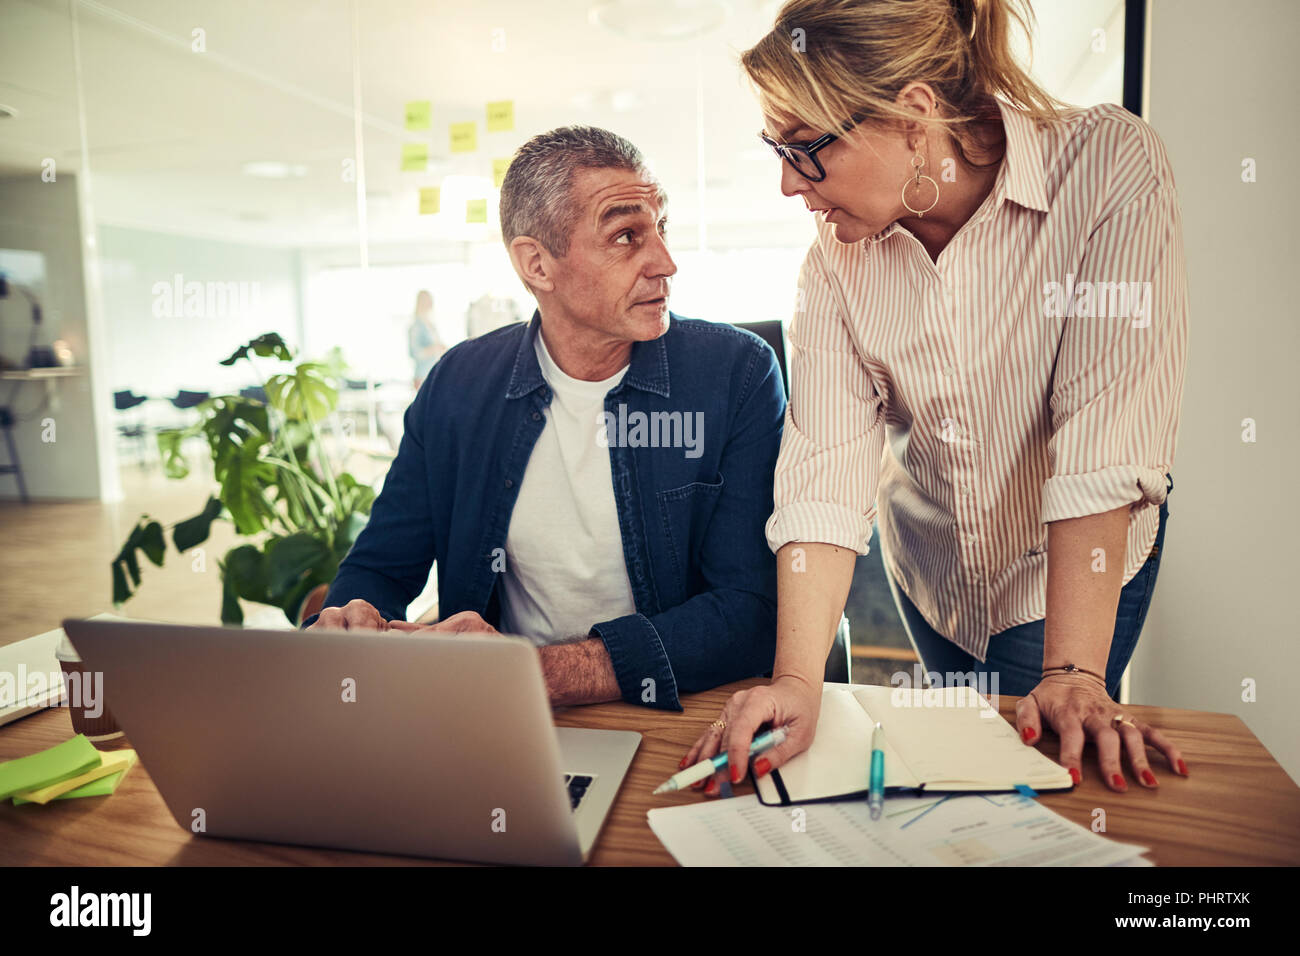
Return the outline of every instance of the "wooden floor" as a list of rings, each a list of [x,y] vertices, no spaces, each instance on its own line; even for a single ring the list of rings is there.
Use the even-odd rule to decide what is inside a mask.
[[[139,516],[145,512],[167,527],[202,510],[211,481],[198,474],[181,481],[166,480],[155,468],[147,472],[135,467],[123,468],[124,501],[110,505],[98,501],[0,502],[0,646],[56,628],[64,618],[86,616],[113,610],[110,564]],[[142,561],[142,590],[119,611],[128,616],[188,623],[219,623],[221,591],[217,561],[236,542],[233,528],[225,522],[214,522],[201,570],[195,569],[192,557],[169,550],[162,569]]]

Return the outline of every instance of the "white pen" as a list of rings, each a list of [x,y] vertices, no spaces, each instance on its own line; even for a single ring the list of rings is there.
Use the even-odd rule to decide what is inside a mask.
[[[710,759],[703,760],[675,774],[653,791],[654,794],[676,791],[708,777],[728,765],[727,753],[723,752]],[[786,740],[787,732],[785,727],[779,727],[753,739],[749,749],[749,755],[753,756],[778,745]]]

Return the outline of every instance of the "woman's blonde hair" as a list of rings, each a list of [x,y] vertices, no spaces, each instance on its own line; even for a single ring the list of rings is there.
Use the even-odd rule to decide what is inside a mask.
[[[928,121],[947,126],[961,160],[971,165],[963,145],[976,141],[975,127],[999,116],[993,97],[998,96],[1040,122],[1058,121],[1070,105],[1046,92],[1020,65],[1011,52],[1010,27],[1016,21],[1030,40],[1034,15],[1026,0],[789,0],[780,9],[773,29],[739,59],[767,112],[792,116],[814,129],[852,136],[860,132],[860,124],[844,133],[851,117],[862,117],[861,123],[917,122],[917,115],[895,105],[897,94],[914,80],[928,84],[936,94],[940,115]]]

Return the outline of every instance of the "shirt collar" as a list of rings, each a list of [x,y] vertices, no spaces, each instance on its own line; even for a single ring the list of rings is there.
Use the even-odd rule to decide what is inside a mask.
[[[995,97],[1004,125],[1006,140],[1005,155],[994,186],[995,203],[1003,198],[1011,200],[1027,208],[1049,212],[1046,188],[1046,178],[1039,132],[1032,118],[1023,111]],[[882,241],[903,227],[896,220],[879,233],[864,240],[868,245]]]
[[[665,333],[654,340],[633,343],[627,373],[618,387],[630,386],[669,398],[669,376]],[[520,398],[546,385],[536,354],[535,338],[539,334],[541,319],[539,310],[535,310],[517,348],[514,365],[506,395],[507,399]],[[676,317],[670,313],[670,328]]]
[[[1003,118],[1007,142],[1005,159],[999,172],[998,185],[1005,197],[1027,208],[1045,212],[1049,211],[1046,187],[1046,174],[1044,165],[1040,133],[1032,117],[997,97],[996,101]]]

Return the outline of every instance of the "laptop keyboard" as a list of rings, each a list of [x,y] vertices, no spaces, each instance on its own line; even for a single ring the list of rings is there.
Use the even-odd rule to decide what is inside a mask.
[[[594,779],[594,775],[566,774],[564,780],[571,802],[571,809],[576,812],[580,804],[585,797]]]

